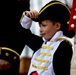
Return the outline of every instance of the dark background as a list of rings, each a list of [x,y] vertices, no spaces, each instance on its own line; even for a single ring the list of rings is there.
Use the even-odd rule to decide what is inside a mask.
[[[29,10],[29,5],[30,7],[29,0],[2,0],[0,3],[0,47],[7,47],[15,50],[20,54],[23,48],[24,48],[24,44],[26,44],[22,41],[25,39],[21,40],[20,39],[20,29],[19,31],[20,27],[19,29],[20,25],[19,21],[23,12],[24,11]]]

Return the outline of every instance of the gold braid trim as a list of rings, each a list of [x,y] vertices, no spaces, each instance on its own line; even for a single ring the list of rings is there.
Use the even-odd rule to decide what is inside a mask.
[[[48,60],[44,60],[36,58],[33,59],[38,62],[43,62],[48,63],[50,61]]]
[[[58,38],[57,41],[65,40],[67,42],[72,46],[72,43],[68,40],[65,38]]]
[[[33,64],[32,65],[33,67],[41,70],[48,70],[48,68],[46,67],[41,66],[37,66]]]
[[[40,52],[40,55],[47,56],[51,56],[51,54],[43,52]]]
[[[43,46],[40,48],[46,49],[46,48],[50,50],[53,50],[53,47],[51,46]]]

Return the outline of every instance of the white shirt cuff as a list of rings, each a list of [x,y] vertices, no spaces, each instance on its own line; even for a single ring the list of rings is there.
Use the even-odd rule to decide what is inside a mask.
[[[32,22],[31,18],[30,18],[26,16],[23,16],[25,17],[21,18],[20,22],[23,28],[30,29]]]

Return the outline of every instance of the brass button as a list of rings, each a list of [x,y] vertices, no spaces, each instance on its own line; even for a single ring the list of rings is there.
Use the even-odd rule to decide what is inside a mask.
[[[5,53],[6,56],[9,56],[9,53]]]
[[[18,59],[16,58],[18,57],[14,56],[14,60]]]

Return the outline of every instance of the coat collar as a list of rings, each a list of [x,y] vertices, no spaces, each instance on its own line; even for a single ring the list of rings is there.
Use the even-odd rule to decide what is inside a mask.
[[[51,41],[49,42],[57,41],[57,39],[64,36],[62,31],[57,31],[59,32],[56,32],[54,36],[49,40],[46,40],[43,36],[43,40],[44,42]]]

